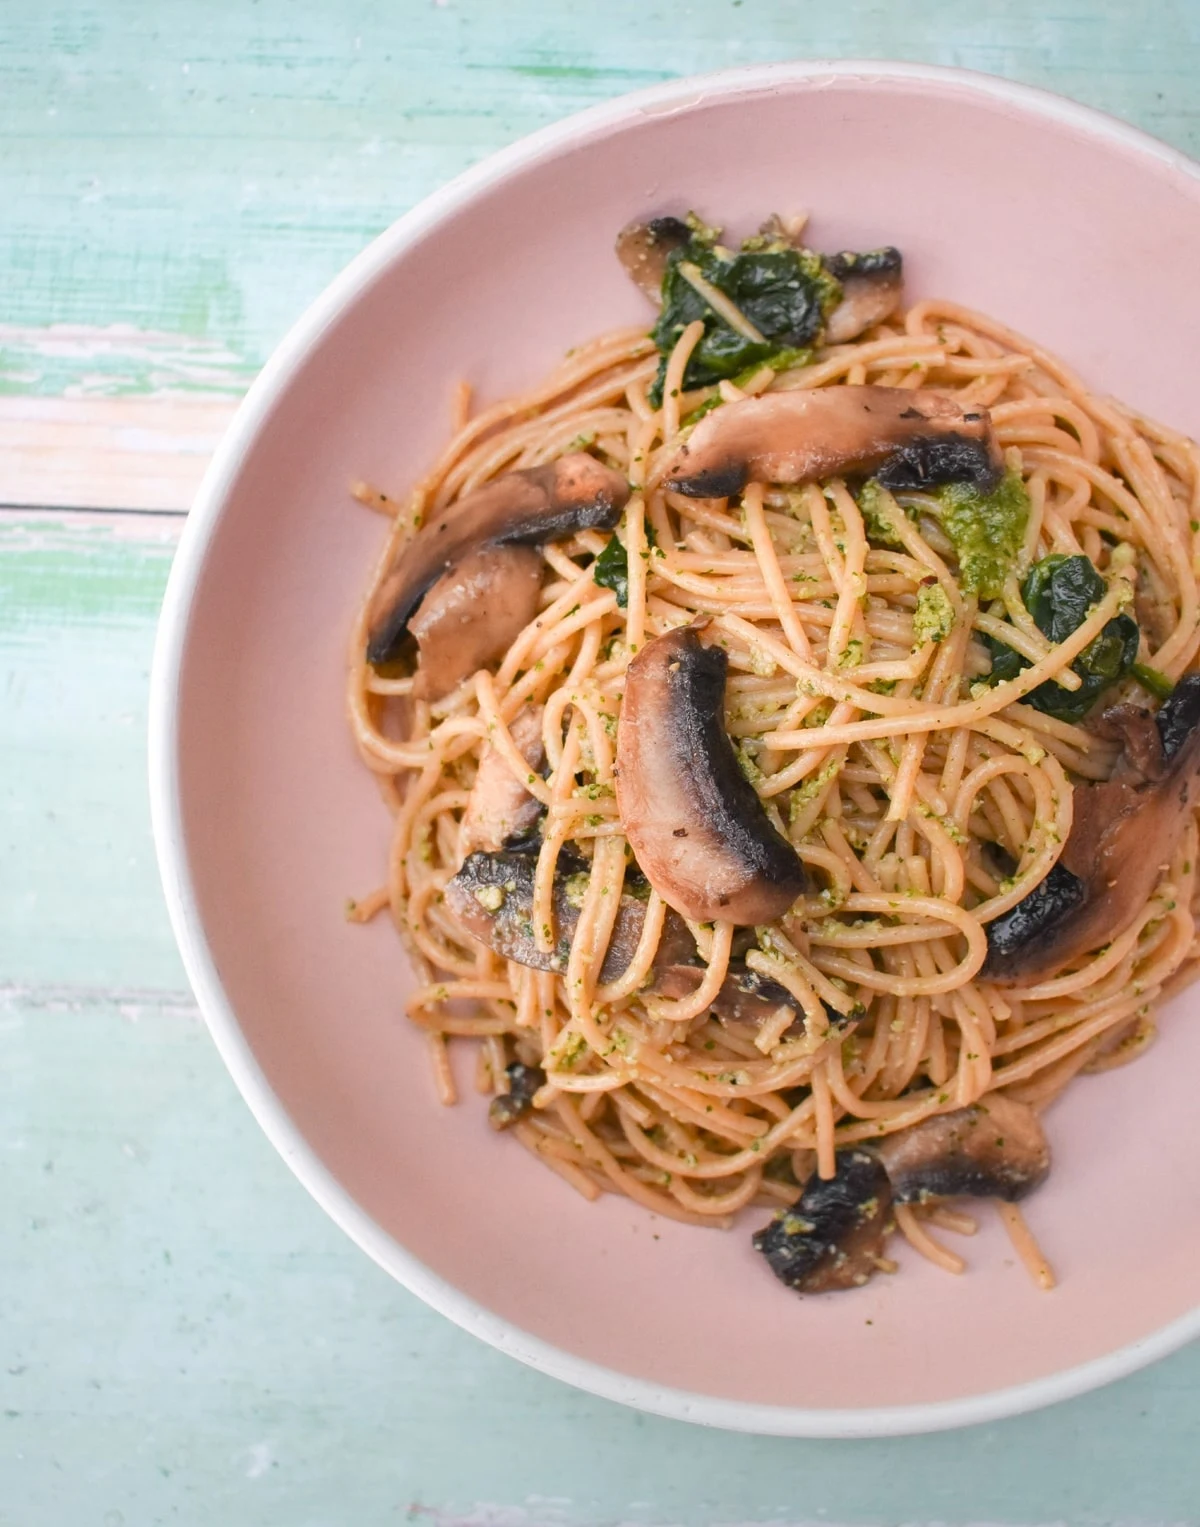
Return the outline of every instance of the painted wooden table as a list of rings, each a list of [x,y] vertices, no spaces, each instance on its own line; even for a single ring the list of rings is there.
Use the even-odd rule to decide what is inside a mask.
[[[412,1521],[477,1524],[1043,1522],[1200,1522],[1200,1348],[1096,1395],[1030,1418],[938,1438],[813,1445],[703,1433],[581,1396],[478,1345],[394,1285],[333,1228],[277,1159],[236,1095],[196,1014],[167,927],[151,852],[144,778],[146,685],[156,613],[179,525],[207,457],[240,394],[286,325],[368,238],[451,174],[514,137],[584,105],[647,82],[720,65],[796,56],[894,56],[967,65],[1050,86],[1123,115],[1192,153],[1199,151],[1200,2],[1113,7],[1100,0],[815,0],[618,0],[562,6],[553,0],[95,0],[0,0],[0,1098],[0,1522],[18,1527],[138,1527],[149,1523],[341,1527]]]

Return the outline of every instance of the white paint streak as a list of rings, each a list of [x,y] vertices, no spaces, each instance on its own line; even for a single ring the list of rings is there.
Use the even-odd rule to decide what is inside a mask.
[[[249,1479],[258,1479],[267,1473],[273,1464],[273,1450],[270,1442],[264,1441],[252,1445],[247,1451],[246,1456],[248,1460],[245,1470],[245,1477]]]
[[[89,1007],[100,1006],[115,1007],[122,1016],[134,1023],[144,1016],[165,1017],[200,1022],[198,1008],[187,994],[151,989],[110,988],[83,986],[29,986],[17,983],[0,983],[0,1015],[7,1019],[9,1015],[32,1011],[78,1013]]]
[[[156,387],[160,392],[173,387],[201,388],[226,396],[240,396],[255,368],[231,347],[217,340],[146,329],[123,323],[100,326],[72,324],[37,326],[0,323],[0,350],[8,355],[6,367],[12,368],[12,357],[25,355],[45,363],[75,363],[91,361],[104,366],[104,370],[78,378],[64,396],[104,395],[127,386],[143,387],[148,367],[156,371]]]
[[[12,505],[80,507],[94,509],[183,510],[189,507],[209,459],[234,413],[235,403],[227,397],[172,393],[169,387],[158,395],[126,398],[0,397],[0,503]]]

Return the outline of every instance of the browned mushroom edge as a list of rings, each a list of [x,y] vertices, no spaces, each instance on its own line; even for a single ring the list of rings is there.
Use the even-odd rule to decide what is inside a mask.
[[[1044,1180],[1050,1169],[1050,1147],[1037,1115],[1027,1105],[999,1094],[989,1094],[973,1105],[934,1116],[877,1141],[873,1146],[888,1174],[897,1203],[923,1203],[935,1199],[958,1197],[993,1197],[1014,1202],[1034,1190]]]
[[[899,307],[902,294],[902,256],[898,249],[887,247],[864,253],[845,252],[824,257],[825,268],[840,281],[842,288],[842,300],[827,318],[823,338],[828,345],[849,342],[888,317]]]
[[[1067,967],[1081,956],[1108,943],[1126,929],[1145,906],[1193,809],[1197,774],[1200,770],[1200,674],[1184,677],[1156,714],[1153,734],[1126,716],[1125,727],[1136,727],[1109,782],[1075,785],[1072,826],[1060,858],[1040,884],[1014,907],[987,925],[988,955],[981,973],[983,978],[1003,983],[1038,981]]]
[[[638,287],[655,303],[661,302],[661,288],[670,254],[686,245],[691,235],[686,223],[675,216],[660,216],[641,222],[632,222],[620,230],[616,242],[616,253],[624,269]]]
[[[616,789],[621,824],[643,874],[667,903],[692,921],[724,920],[743,925],[765,924],[782,915],[805,889],[805,873],[797,853],[771,823],[758,796],[744,776],[722,722],[728,657],[720,647],[704,647],[694,627],[676,629],[651,640],[629,664],[618,725]]]
[[[417,641],[419,656],[417,693],[423,698],[439,699],[480,668],[500,659],[537,612],[544,564],[539,551],[531,546],[487,546],[469,551],[432,585],[410,618],[408,630]]]
[[[539,950],[532,918],[536,857],[509,850],[496,853],[472,852],[444,890],[445,903],[465,933],[505,958],[538,970],[560,972],[566,967],[586,885],[587,865],[583,860],[556,876],[553,892],[552,950]],[[645,902],[623,893],[599,977],[602,982],[614,981],[628,969],[640,939],[645,917]],[[684,963],[695,955],[695,942],[680,917],[668,914],[655,961],[663,967]]]
[[[403,548],[375,594],[368,616],[367,660],[375,665],[392,660],[397,654],[417,606],[434,585],[468,553],[487,546],[534,546],[587,529],[613,529],[630,495],[626,479],[588,454],[576,451],[541,467],[510,472],[470,493],[421,527],[411,542]]]
[[[729,403],[702,418],[665,468],[666,487],[693,498],[723,498],[740,491],[749,480],[792,485],[838,476],[873,476],[889,490],[917,490],[963,481],[989,492],[1002,478],[1003,460],[986,408],[963,409],[952,400],[932,392],[870,386],[843,386],[778,392]]]
[[[781,1037],[786,1041],[805,1031],[805,1014],[799,1002],[781,983],[747,966],[740,957],[730,959],[725,980],[712,1002],[711,1011],[723,1025],[735,1032],[741,1031],[750,1037],[783,1008],[792,1014],[792,1022]],[[691,995],[703,981],[704,967],[694,963],[667,964],[657,960],[654,989],[657,994],[676,1000]],[[848,1018],[823,1003],[831,1033],[845,1034],[863,1009],[855,1008]]]
[[[876,1270],[882,1253],[892,1200],[889,1180],[879,1159],[869,1151],[855,1148],[837,1152],[835,1176],[825,1180],[814,1174],[795,1204],[779,1211],[767,1225],[752,1235],[752,1242],[781,1282],[801,1293],[818,1293],[863,1286]]]
[[[499,1132],[510,1128],[531,1112],[533,1098],[546,1081],[546,1074],[540,1067],[527,1065],[515,1060],[504,1069],[508,1090],[494,1097],[489,1105],[488,1116],[489,1123],[493,1129]]]

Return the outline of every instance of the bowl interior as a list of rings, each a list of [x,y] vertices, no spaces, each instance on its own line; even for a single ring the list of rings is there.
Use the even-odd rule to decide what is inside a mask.
[[[909,1405],[978,1396],[1102,1357],[1184,1315],[1196,1304],[1200,1155],[1181,1148],[1200,1051],[1195,998],[1176,1001],[1163,1017],[1161,1040],[1137,1066],[1078,1084],[1049,1117],[1057,1165],[1027,1213],[1062,1279],[1051,1296],[1035,1291],[992,1222],[968,1248],[970,1274],[956,1280],[902,1253],[903,1271],[852,1296],[796,1299],[765,1274],[743,1228],[729,1235],[674,1226],[614,1198],[589,1206],[509,1140],[491,1135],[464,1062],[461,1106],[437,1106],[421,1041],[402,1016],[410,974],[390,928],[348,926],[343,902],[383,881],[390,819],[348,739],[342,704],[346,634],[384,527],[347,495],[356,477],[402,493],[448,435],[451,387],[465,377],[486,401],[536,380],[567,347],[608,326],[650,317],[611,255],[613,232],[632,216],[685,205],[742,230],[771,210],[811,209],[818,248],[903,247],[910,297],[938,293],[978,306],[1066,356],[1093,385],[1199,434],[1200,400],[1184,335],[1200,332],[1198,183],[1131,141],[962,81],[857,75],[697,92],[685,109],[631,110],[505,170],[406,243],[315,336],[218,492],[189,618],[179,686],[178,774],[184,841],[203,936],[248,1045],[291,1121],[352,1200],[439,1277],[518,1329],[619,1374],[727,1400],[816,1409]]]

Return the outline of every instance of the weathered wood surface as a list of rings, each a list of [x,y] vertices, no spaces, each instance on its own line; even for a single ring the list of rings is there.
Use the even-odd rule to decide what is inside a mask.
[[[366,239],[450,174],[513,137],[582,105],[666,76],[731,63],[800,55],[901,56],[970,65],[1049,85],[1129,117],[1186,149],[1200,148],[1193,84],[1200,59],[1200,6],[1191,0],[1113,14],[1097,0],[813,4],[774,0],[556,6],[543,0],[259,1],[55,4],[10,0],[0,8],[0,505],[0,585],[0,1523],[328,1527],[418,1520],[510,1526],[607,1523],[1200,1522],[1200,1348],[1096,1395],[1033,1417],[945,1437],[834,1445],[722,1436],[634,1415],[516,1367],[428,1312],[357,1252],[306,1197],[252,1123],[196,1017],[166,923],[153,864],[144,783],[145,696],[155,617],[179,523],[180,511],[232,406],[284,327]]]

